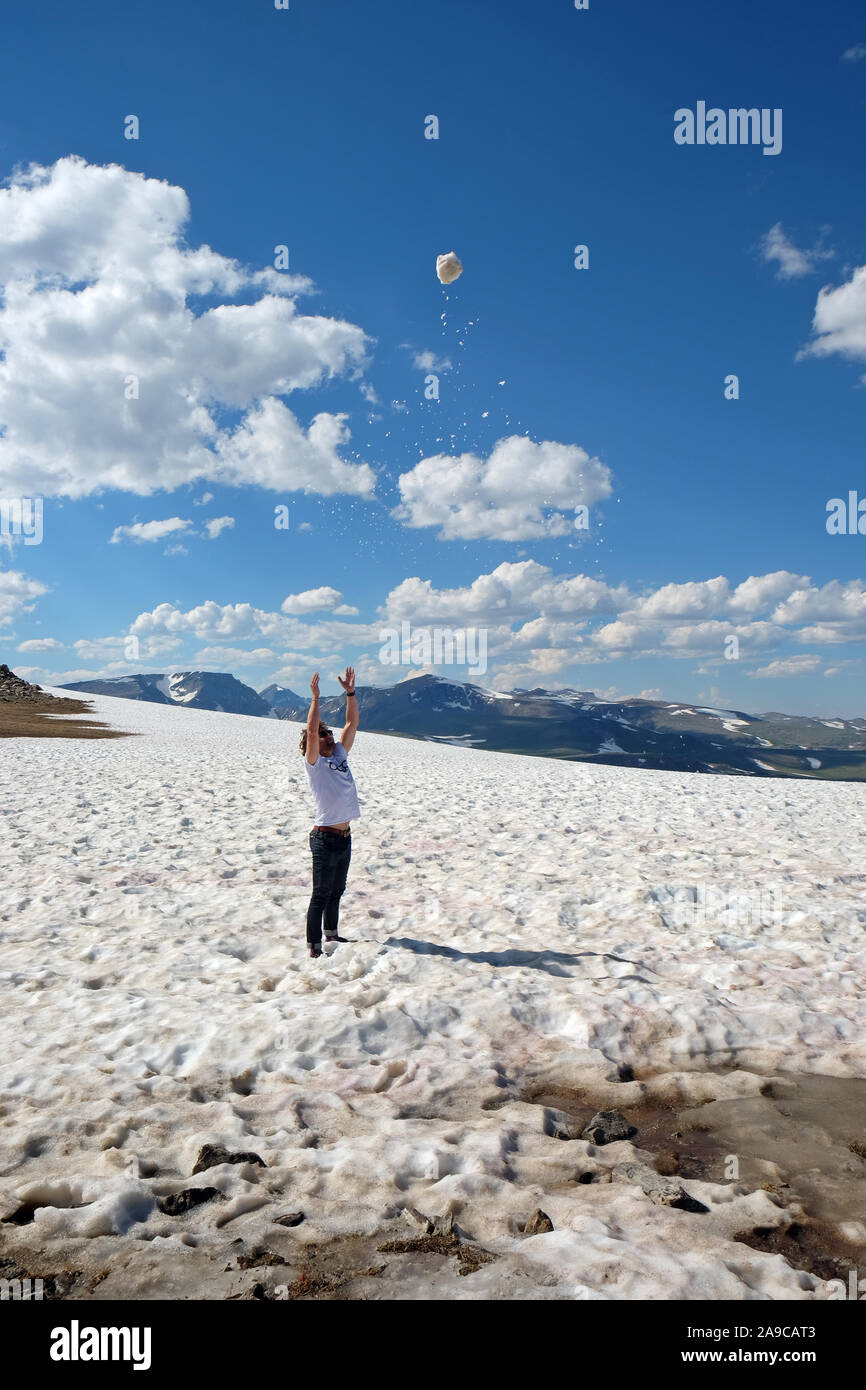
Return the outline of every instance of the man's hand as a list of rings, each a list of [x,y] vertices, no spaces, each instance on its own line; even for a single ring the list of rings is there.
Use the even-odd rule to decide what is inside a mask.
[[[310,687],[313,697],[317,699],[319,696],[319,674],[317,671],[312,678],[310,683]]]
[[[343,689],[348,695],[354,692],[355,686],[355,673],[354,668],[347,666],[344,678],[338,676],[337,678]]]

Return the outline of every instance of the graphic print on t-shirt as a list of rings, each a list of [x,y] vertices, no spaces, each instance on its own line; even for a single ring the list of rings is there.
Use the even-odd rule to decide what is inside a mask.
[[[360,811],[355,784],[349,765],[345,748],[338,741],[330,757],[319,756],[315,764],[311,764],[305,760],[305,769],[315,804],[317,825],[338,825],[360,817]]]

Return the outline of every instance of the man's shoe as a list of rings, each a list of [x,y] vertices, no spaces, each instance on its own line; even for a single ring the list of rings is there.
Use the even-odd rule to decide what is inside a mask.
[[[321,957],[322,953],[322,949],[320,945],[311,945],[309,954],[311,958],[316,958]]]
[[[325,938],[326,943],[346,943],[349,939],[336,935],[326,935]]]

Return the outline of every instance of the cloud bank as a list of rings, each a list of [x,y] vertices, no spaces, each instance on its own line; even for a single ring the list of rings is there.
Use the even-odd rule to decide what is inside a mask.
[[[110,488],[145,495],[204,480],[282,490],[370,495],[376,478],[369,464],[347,462],[339,453],[349,436],[344,416],[322,413],[305,429],[279,397],[337,376],[358,377],[367,359],[368,340],[358,325],[297,312],[296,296],[312,289],[310,281],[268,268],[254,271],[204,245],[189,248],[182,237],[191,212],[185,190],[115,165],[99,167],[71,155],[48,167],[34,165],[16,173],[0,191],[0,417],[0,494],[84,496]],[[221,301],[197,312],[190,300],[204,296]],[[251,303],[223,302],[241,294],[255,297]]]

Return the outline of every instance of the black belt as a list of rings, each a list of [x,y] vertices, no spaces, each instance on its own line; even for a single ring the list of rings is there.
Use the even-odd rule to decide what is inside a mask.
[[[350,837],[351,833],[350,827],[343,829],[339,829],[335,827],[314,825],[313,830],[343,837]]]

